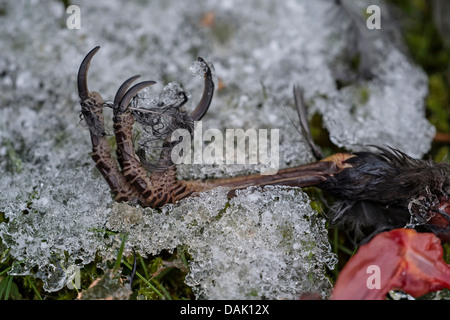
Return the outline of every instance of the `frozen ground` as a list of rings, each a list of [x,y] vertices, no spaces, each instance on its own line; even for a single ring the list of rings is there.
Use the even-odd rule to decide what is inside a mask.
[[[276,128],[280,129],[280,167],[292,166],[312,161],[312,155],[295,128],[296,114],[293,108],[292,86],[296,83],[303,87],[310,114],[320,112],[333,142],[350,150],[359,150],[367,144],[385,144],[398,147],[413,156],[420,157],[428,151],[435,130],[424,117],[424,98],[427,92],[427,76],[403,54],[395,25],[382,3],[382,30],[367,30],[362,13],[372,1],[343,1],[340,7],[333,1],[196,1],[183,8],[178,1],[78,1],[81,12],[81,30],[71,30],[66,27],[67,14],[61,1],[0,1],[0,42],[2,49],[0,60],[0,209],[10,221],[0,225],[3,248],[20,261],[11,272],[15,274],[34,274],[44,280],[46,291],[59,290],[68,280],[62,267],[91,263],[97,251],[107,259],[114,256],[113,247],[103,236],[105,227],[125,232],[131,230],[128,246],[135,246],[142,255],[156,253],[162,249],[173,249],[179,244],[187,245],[193,258],[186,281],[200,298],[294,298],[314,287],[325,297],[331,286],[323,274],[326,267],[332,268],[336,260],[328,245],[325,226],[310,207],[306,195],[297,189],[281,188],[244,192],[226,206],[225,191],[218,190],[175,206],[167,206],[162,211],[136,209],[113,203],[106,184],[96,170],[90,158],[89,133],[79,118],[80,111],[76,89],[76,76],[80,62],[88,51],[98,44],[102,48],[92,61],[88,87],[101,93],[106,100],[111,100],[120,84],[131,75],[141,74],[143,80],[159,81],[150,91],[157,95],[170,80],[180,83],[192,96],[187,108],[193,108],[201,96],[203,84],[189,69],[198,55],[214,65],[216,84],[220,79],[221,85],[203,122],[204,130],[211,128]],[[256,170],[249,166],[182,166],[179,175],[186,178],[234,175]],[[137,210],[137,217],[122,221],[116,218],[130,210]],[[361,62],[354,68],[355,59]]]

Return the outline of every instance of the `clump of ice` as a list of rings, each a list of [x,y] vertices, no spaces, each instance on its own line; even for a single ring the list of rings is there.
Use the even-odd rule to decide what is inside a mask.
[[[203,92],[203,81],[190,72],[189,67],[199,55],[215,65],[217,89],[210,109],[203,121],[204,129],[280,129],[280,168],[309,162],[314,158],[290,119],[297,120],[293,106],[292,87],[295,82],[302,87],[311,112],[320,111],[334,143],[347,147],[372,143],[396,146],[411,155],[420,157],[429,149],[433,129],[425,119],[423,99],[427,88],[426,77],[390,39],[382,38],[372,43],[373,63],[366,68],[377,76],[369,79],[354,79],[342,87],[337,85],[338,70],[348,70],[348,64],[340,62],[349,43],[349,20],[334,18],[342,9],[333,0],[310,1],[196,1],[185,7],[173,0],[128,2],[118,1],[81,1],[77,3],[81,11],[81,30],[67,29],[66,20],[70,17],[61,1],[22,1],[1,3],[0,112],[0,211],[8,219],[0,225],[1,249],[19,261],[10,274],[33,274],[43,280],[46,291],[60,290],[68,278],[64,271],[71,263],[80,267],[93,261],[97,252],[106,259],[114,259],[114,241],[103,234],[113,203],[107,185],[95,168],[89,154],[91,150],[89,132],[80,120],[76,76],[80,63],[87,52],[97,45],[102,47],[91,62],[88,81],[90,90],[100,92],[108,103],[112,100],[120,84],[132,75],[141,74],[141,80],[157,80],[147,97],[158,97],[167,83],[178,81],[191,98],[185,107],[193,111]],[[323,269],[297,265],[304,255],[314,251],[313,261],[325,261],[330,254],[328,249],[312,251],[309,246],[299,246],[297,240],[326,232],[323,225],[310,223],[310,230],[306,230],[308,216],[312,219],[303,194],[290,190],[267,190],[250,195],[245,192],[227,207],[225,198],[203,199],[203,210],[198,212],[197,198],[156,211],[146,208],[134,235],[130,232],[130,242],[143,254],[172,248],[185,240],[193,257],[189,282],[201,297],[245,296],[251,294],[230,278],[236,271],[241,282],[253,288],[256,296],[292,297],[310,286],[297,279],[308,277],[323,278]],[[179,168],[180,177],[187,178],[227,176],[255,172],[255,167],[243,165],[226,166],[186,165]],[[282,229],[289,216],[291,220],[292,242],[286,238],[279,244],[285,253],[278,252],[276,245],[265,242],[264,231],[275,241],[278,227]],[[235,232],[242,240],[241,248],[247,255],[234,251],[232,236]],[[105,107],[106,132],[112,133],[112,111]],[[219,252],[213,270],[206,261],[213,252]],[[379,3],[382,10],[383,28],[389,20],[383,3]],[[150,244],[149,230],[159,231],[157,241]],[[213,236],[224,237],[224,246],[212,242]],[[207,24],[201,20],[212,12],[215,18]],[[180,231],[184,238],[163,238]],[[363,7],[373,3],[367,0],[353,2]],[[257,268],[246,274],[245,262]],[[253,232],[254,238],[245,237],[245,230]],[[263,260],[275,261],[272,266],[265,265]],[[240,210],[251,219],[245,222]],[[258,252],[265,258],[255,259]],[[189,232],[202,236],[189,237]],[[275,272],[271,279],[267,270]],[[274,280],[270,288],[264,284]],[[286,269],[275,269],[280,264]]]
[[[199,61],[197,60],[191,65],[190,69],[193,75],[200,79],[203,79],[205,74],[207,71],[207,67],[203,61]]]
[[[267,187],[263,189],[251,188],[241,191],[228,203],[226,190],[220,188],[201,195],[197,198],[186,199],[176,206],[164,206],[161,211],[149,209],[132,208],[124,204],[115,204],[107,226],[109,229],[127,233],[129,243],[142,255],[159,253],[162,249],[175,248],[179,245],[186,246],[192,259],[189,265],[190,271],[186,278],[186,283],[193,288],[197,298],[202,299],[295,299],[305,292],[316,292],[326,299],[331,291],[331,284],[324,274],[326,268],[333,269],[337,260],[330,247],[324,220],[310,206],[308,196],[298,188],[276,187]]]
[[[359,59],[359,71],[346,70],[344,76],[338,70],[341,66],[336,62],[342,58],[338,53],[333,59],[336,64],[330,68],[338,80],[349,81],[338,76],[353,77],[353,81],[336,90],[331,90],[326,93],[327,97],[311,97],[312,109],[321,112],[325,124],[330,133],[330,140],[338,146],[355,151],[368,149],[368,145],[388,145],[399,148],[414,157],[420,158],[429,150],[431,142],[435,134],[435,128],[425,119],[424,100],[428,93],[427,77],[423,70],[411,63],[410,59],[404,52],[404,44],[397,37],[399,30],[386,5],[379,1],[371,1],[381,8],[383,22],[380,29],[371,30],[365,27],[366,21],[363,14],[368,6],[368,1],[342,1],[342,8],[335,13],[343,22],[335,32],[348,35],[337,46],[347,45],[354,48],[342,50],[351,58]]]
[[[0,224],[0,234],[4,252],[7,248],[18,263],[14,265],[9,274],[20,275],[33,275],[43,280],[45,291],[56,291],[65,286],[70,275],[68,270],[70,266],[73,273],[73,266],[81,267],[93,261],[104,240],[104,221],[111,211],[103,205],[110,202],[110,195],[101,189],[101,185],[92,182],[92,170],[82,171],[70,170],[66,173],[62,172],[52,181],[44,181],[48,176],[41,181],[37,182],[38,176],[24,168],[22,173],[27,173],[31,180],[27,181],[17,182],[9,176],[3,177],[2,182],[9,183],[10,187],[7,192],[2,185],[2,197],[7,194],[16,195],[1,208],[9,222]],[[81,195],[91,192],[97,195],[94,197],[87,197],[81,201],[71,183],[75,183]],[[37,183],[33,190],[28,189],[33,183]]]

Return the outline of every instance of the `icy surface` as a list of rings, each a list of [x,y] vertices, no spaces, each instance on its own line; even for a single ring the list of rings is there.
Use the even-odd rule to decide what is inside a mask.
[[[332,58],[335,64],[330,68],[336,80],[345,83],[341,90],[330,90],[325,93],[327,97],[312,98],[313,109],[317,110],[322,114],[326,126],[330,132],[331,141],[337,145],[354,151],[368,149],[367,145],[388,145],[397,147],[414,157],[421,157],[430,147],[430,143],[436,131],[424,117],[424,100],[428,92],[426,74],[419,68],[413,65],[404,53],[404,45],[399,39],[399,31],[395,24],[395,19],[389,16],[389,11],[378,1],[370,2],[381,6],[382,28],[376,31],[365,28],[366,20],[359,14],[367,8],[367,1],[352,1],[344,0],[341,9],[332,14],[343,22],[336,31],[347,34],[347,38],[335,45],[342,51]],[[345,59],[359,58],[358,70],[353,71],[347,66],[336,63],[343,59],[342,54],[346,54]]]
[[[427,80],[423,72],[408,60],[397,40],[374,32],[355,27],[345,10],[335,5],[335,1],[197,1],[181,7],[177,1],[78,1],[81,12],[81,30],[71,30],[66,27],[67,14],[61,1],[0,1],[0,42],[2,49],[0,64],[0,209],[9,222],[0,225],[1,247],[20,262],[11,272],[15,274],[34,274],[44,280],[45,290],[54,291],[64,286],[67,276],[64,270],[72,264],[82,266],[93,261],[97,251],[107,259],[114,259],[111,240],[104,236],[104,225],[112,223],[117,204],[113,204],[108,188],[91,161],[89,132],[79,120],[80,109],[76,89],[76,76],[79,65],[86,53],[98,44],[102,48],[92,60],[88,81],[90,89],[100,92],[107,101],[112,100],[119,85],[133,74],[142,74],[141,79],[159,81],[145,93],[157,98],[168,83],[179,83],[190,97],[185,109],[192,110],[201,97],[203,85],[197,64],[190,68],[199,55],[214,65],[217,89],[210,110],[203,120],[203,129],[250,128],[280,128],[280,168],[310,162],[313,157],[291,120],[296,121],[292,95],[292,85],[297,82],[304,90],[310,113],[320,111],[334,143],[356,150],[366,143],[387,144],[398,147],[411,155],[420,157],[428,150],[434,130],[424,117],[423,101],[427,88]],[[225,200],[214,201],[202,211],[183,216],[194,209],[190,203],[163,208],[162,213],[146,209],[137,227],[145,234],[164,226],[179,237],[166,239],[163,229],[154,244],[137,233],[130,241],[144,254],[172,248],[185,241],[193,257],[188,281],[200,297],[248,296],[291,297],[312,286],[304,280],[310,275],[323,283],[323,267],[330,256],[329,249],[322,245],[314,251],[317,268],[302,265],[312,248],[299,246],[300,239],[309,242],[314,235],[323,240],[325,229],[321,223],[307,223],[305,216],[314,217],[303,194],[292,195],[292,190],[278,189],[237,197],[225,211]],[[189,178],[227,176],[256,171],[251,165],[208,166],[182,165],[178,175]],[[358,43],[363,59],[362,71],[377,76],[367,77],[349,69],[347,50],[356,35],[364,35]],[[276,246],[277,229],[282,227],[291,220],[292,238]],[[202,235],[194,222],[205,223],[209,218],[215,222]],[[241,252],[235,251],[232,234],[239,235]],[[108,133],[112,131],[110,109],[105,109]],[[389,26],[385,8],[382,4],[383,28]],[[354,1],[362,8],[376,1]],[[267,242],[263,234],[271,234],[272,243]],[[255,290],[249,293],[237,281]],[[255,268],[247,274],[248,263]],[[253,231],[254,239],[244,232]]]
[[[323,273],[327,267],[333,269],[337,259],[331,251],[324,220],[310,207],[307,195],[296,188],[276,187],[268,187],[263,190],[259,188],[241,191],[224,209],[227,203],[226,190],[219,189],[202,194],[200,197],[183,200],[178,206],[165,206],[162,211],[134,208],[124,204],[115,204],[107,228],[128,234],[128,241],[141,255],[156,254],[166,248],[175,248],[179,245],[186,245],[192,258],[189,266],[190,270],[185,282],[192,287],[197,298],[204,299],[296,299],[304,292],[315,292],[325,298],[330,294],[331,284]]]

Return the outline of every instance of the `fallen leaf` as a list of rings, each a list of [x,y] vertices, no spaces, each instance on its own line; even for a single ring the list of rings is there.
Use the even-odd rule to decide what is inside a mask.
[[[336,300],[383,300],[388,292],[395,289],[401,290],[415,297],[421,296],[429,292],[440,290],[444,288],[450,288],[450,266],[443,261],[443,251],[440,240],[433,233],[419,233],[412,229],[396,229],[376,235],[368,244],[360,247],[358,251],[349,261],[339,275],[332,294],[331,299]]]

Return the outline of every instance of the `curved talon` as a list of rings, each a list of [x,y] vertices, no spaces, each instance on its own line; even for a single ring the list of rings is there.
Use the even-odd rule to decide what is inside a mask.
[[[78,91],[80,99],[83,101],[89,98],[89,92],[87,84],[87,75],[91,59],[97,53],[101,46],[97,46],[91,50],[85,57],[82,62],[79,69],[77,81],[78,87]]]
[[[115,104],[114,113],[115,115],[119,114],[119,115],[126,111],[127,108],[130,103],[132,98],[140,91],[145,88],[152,85],[156,84],[156,82],[154,81],[145,81],[137,84],[132,87],[125,93],[120,101],[116,106]],[[129,78],[124,84],[129,82]]]
[[[115,96],[114,101],[114,105],[116,105],[120,102],[124,95],[127,90],[136,79],[140,77],[140,75],[136,75],[132,77],[131,77],[124,82],[119,88]]]
[[[198,61],[204,64],[207,68],[204,79],[205,81],[205,86],[203,94],[201,100],[197,106],[190,114],[190,115],[195,122],[203,118],[206,113],[207,112],[213,97],[214,89],[214,83],[212,79],[212,74],[210,69],[207,63],[200,57],[198,57]]]
[[[87,77],[90,63],[93,57],[101,47],[97,46],[86,55],[81,64],[79,70],[77,80],[79,98],[80,96],[81,113],[89,128],[91,135],[101,137],[105,135],[103,119],[101,112],[101,107],[103,103],[103,100],[100,94],[94,91],[90,93],[87,83]]]
[[[90,132],[92,147],[92,152],[91,157],[94,161],[98,170],[103,176],[110,187],[116,201],[129,201],[142,198],[137,191],[126,179],[123,175],[115,159],[111,158],[111,146],[105,135],[103,111],[103,100],[100,94],[94,91],[89,92],[87,84],[87,77],[89,66],[93,56],[97,53],[100,48],[98,45],[88,53],[83,60],[79,69],[77,82],[78,84],[78,93],[80,98],[81,112],[88,126]]]

